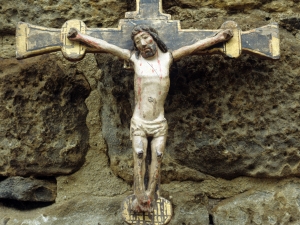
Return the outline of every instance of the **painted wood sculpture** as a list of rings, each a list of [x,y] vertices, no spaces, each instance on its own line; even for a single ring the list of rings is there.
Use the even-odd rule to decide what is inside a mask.
[[[18,24],[16,37],[17,41],[17,58],[21,59],[44,53],[61,50],[66,59],[73,61],[82,59],[87,52],[109,53],[115,55],[124,60],[132,66],[135,72],[134,81],[135,105],[130,127],[130,137],[132,141],[134,162],[134,195],[129,196],[122,204],[122,217],[128,224],[165,224],[169,222],[172,216],[172,207],[169,201],[159,196],[159,188],[160,168],[166,143],[168,125],[164,115],[164,103],[170,86],[169,71],[171,64],[185,56],[193,54],[205,54],[222,53],[232,57],[238,57],[242,51],[248,52],[273,59],[279,58],[279,49],[278,28],[277,24],[273,24],[246,32],[242,32],[234,21],[225,22],[219,30],[181,30],[179,21],[170,20],[170,15],[162,14],[162,0],[137,0],[137,11],[126,13],[126,19],[120,20],[119,28],[87,28],[83,22],[78,20],[71,20],[66,22],[61,29],[48,28],[22,23]],[[151,148],[150,161],[147,165],[146,158],[148,142],[150,142]]]

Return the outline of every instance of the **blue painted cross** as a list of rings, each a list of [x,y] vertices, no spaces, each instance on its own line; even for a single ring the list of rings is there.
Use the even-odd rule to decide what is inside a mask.
[[[172,50],[195,43],[199,40],[213,35],[220,30],[211,30],[181,29],[180,22],[176,20],[172,20],[170,15],[162,13],[162,0],[136,0],[136,11],[125,13],[125,19],[120,19],[118,28],[87,28],[83,22],[79,20],[70,20],[65,23],[61,29],[48,28],[21,22],[18,23],[16,35],[17,59],[21,59],[37,55],[60,50],[66,58],[72,61],[82,59],[86,53],[100,52],[76,42],[68,41],[67,34],[71,27],[75,27],[82,32],[93,37],[100,38],[110,43],[126,49],[132,49],[133,44],[130,38],[132,28],[137,24],[146,24],[151,26],[158,30],[160,38],[164,41],[168,48]],[[234,21],[228,21],[222,25],[221,29],[229,28],[233,30],[234,36],[229,42],[215,46],[205,51],[198,52],[195,54],[204,54],[223,53],[231,57],[238,57],[242,51],[274,59],[279,58],[280,53],[279,48],[278,25],[275,23],[259,28],[244,32],[243,33]]]

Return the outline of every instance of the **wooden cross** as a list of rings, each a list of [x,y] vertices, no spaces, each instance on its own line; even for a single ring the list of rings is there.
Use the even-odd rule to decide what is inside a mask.
[[[61,50],[65,58],[71,61],[81,60],[86,53],[95,53],[100,51],[86,46],[76,42],[68,41],[67,34],[71,27],[75,27],[83,33],[96,38],[100,38],[110,43],[125,49],[132,49],[133,45],[130,35],[133,27],[137,24],[147,24],[159,31],[159,35],[170,50],[177,49],[184,46],[192,44],[199,40],[216,34],[219,30],[181,29],[180,22],[176,20],[172,20],[170,15],[162,13],[162,0],[136,0],[136,11],[125,13],[125,19],[121,19],[117,28],[87,28],[83,21],[77,20],[70,20],[64,23],[61,29],[50,28],[28,24],[20,21],[17,26],[16,37],[16,55],[17,59],[22,59],[33,56]],[[223,44],[219,44],[205,51],[196,52],[196,54],[204,54],[223,53],[230,57],[238,57],[242,52],[246,52],[273,59],[278,59],[280,55],[278,27],[277,23],[275,23],[248,31],[243,32],[235,22],[231,21],[227,21],[221,27],[221,29],[229,28],[233,30],[234,36],[231,40]]]

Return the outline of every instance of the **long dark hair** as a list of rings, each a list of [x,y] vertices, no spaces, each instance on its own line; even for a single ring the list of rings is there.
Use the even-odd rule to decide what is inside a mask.
[[[160,50],[164,53],[165,53],[168,51],[167,47],[163,41],[159,38],[158,33],[155,29],[147,25],[142,24],[140,25],[136,25],[133,29],[131,35],[131,39],[133,40],[134,48],[135,52],[136,50],[136,58],[138,58],[140,54],[140,52],[136,46],[134,39],[135,35],[136,35],[141,32],[146,32],[150,34],[153,39],[156,43]]]

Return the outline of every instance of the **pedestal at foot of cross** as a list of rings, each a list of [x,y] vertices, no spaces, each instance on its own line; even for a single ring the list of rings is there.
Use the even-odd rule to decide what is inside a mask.
[[[153,211],[154,212],[140,212],[138,213],[131,210],[131,205],[135,198],[135,195],[130,195],[123,201],[122,206],[122,216],[125,222],[129,224],[136,225],[164,225],[171,221],[172,213],[172,207],[171,202],[164,198],[160,197],[158,197],[156,201],[152,203]]]

